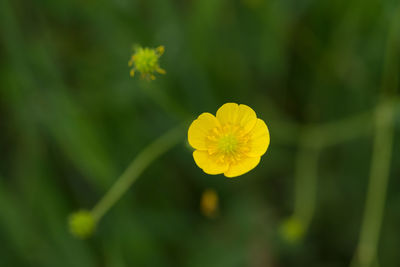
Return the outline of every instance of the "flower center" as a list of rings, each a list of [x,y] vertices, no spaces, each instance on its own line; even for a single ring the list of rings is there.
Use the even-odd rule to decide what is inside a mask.
[[[234,134],[230,133],[220,137],[220,138],[218,141],[218,146],[219,150],[225,154],[232,154],[236,152],[238,145],[238,140],[236,136]]]
[[[215,156],[220,164],[226,162],[233,164],[243,159],[246,155],[246,151],[249,151],[249,146],[248,141],[249,137],[243,133],[241,128],[234,125],[227,124],[221,127],[217,127],[210,131],[207,137],[207,150],[209,154]]]

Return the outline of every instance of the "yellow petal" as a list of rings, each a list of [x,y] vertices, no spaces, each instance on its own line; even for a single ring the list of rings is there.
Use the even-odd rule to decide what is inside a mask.
[[[216,115],[217,119],[219,120],[221,124],[228,124],[228,123],[232,124],[236,122],[239,108],[238,104],[234,103],[227,103],[223,105],[217,110]]]
[[[250,151],[246,153],[249,157],[257,157],[261,156],[266,152],[270,142],[270,137],[269,132],[267,126],[263,120],[257,118],[257,122],[253,129],[250,131],[249,136],[249,145]]]
[[[219,121],[223,124],[227,124],[236,125],[244,128],[243,129],[244,133],[248,133],[255,126],[257,119],[256,114],[253,109],[252,109],[246,105],[242,104],[239,105],[235,103],[226,103],[217,110],[216,116]]]
[[[231,164],[229,168],[224,174],[225,176],[230,178],[238,176],[248,172],[249,171],[256,167],[260,161],[260,157],[248,157],[234,164]]]
[[[193,157],[196,163],[205,173],[214,175],[223,173],[227,171],[229,167],[229,163],[221,163],[217,161],[217,156],[215,155],[211,155],[206,151],[201,151],[197,150],[193,152]]]
[[[217,119],[212,114],[208,113],[202,113],[197,119],[193,121],[189,128],[188,133],[188,141],[191,146],[196,149],[203,150],[207,150],[207,136],[211,130],[217,127],[219,127],[219,123]]]
[[[243,104],[240,104],[239,106],[237,124],[238,122],[240,126],[243,127],[244,132],[247,133],[251,131],[254,127],[255,126],[257,121],[257,117],[255,111],[248,106]]]

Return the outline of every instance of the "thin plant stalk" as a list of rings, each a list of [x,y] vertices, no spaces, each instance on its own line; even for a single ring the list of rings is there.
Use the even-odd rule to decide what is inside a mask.
[[[392,104],[386,102],[377,110],[375,118],[375,133],[369,183],[366,204],[363,221],[361,228],[359,243],[354,257],[351,266],[354,267],[358,266],[367,267],[373,266],[375,260],[377,256],[377,249],[383,216],[390,170],[394,132],[393,123],[394,112]]]
[[[155,160],[182,140],[182,130],[180,126],[173,129],[163,135],[157,139],[142,151],[130,164],[123,174],[118,178],[116,182],[92,210],[92,214],[97,223],[104,215],[124,194],[132,185],[148,166],[152,164]]]
[[[319,147],[318,142],[313,145],[310,145],[311,140],[317,140],[312,138],[313,134],[309,131],[305,130],[300,141],[300,150],[297,156],[295,174],[295,203],[293,216],[298,219],[301,224],[303,232],[307,231],[309,225],[312,219],[314,213],[316,200],[317,176],[318,172]]]
[[[377,254],[378,245],[383,217],[386,198],[387,188],[390,172],[394,134],[394,120],[396,104],[396,95],[399,83],[398,74],[399,65],[397,60],[399,53],[398,46],[400,43],[400,36],[399,32],[400,24],[400,5],[395,12],[395,17],[390,28],[385,55],[381,92],[383,99],[376,110],[375,117],[375,135],[369,183],[365,208],[359,240],[356,250],[351,263],[351,267],[359,266],[364,267],[379,266]]]

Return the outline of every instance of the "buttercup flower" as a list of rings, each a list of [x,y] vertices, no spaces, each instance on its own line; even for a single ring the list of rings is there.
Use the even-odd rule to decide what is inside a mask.
[[[134,52],[129,62],[129,67],[132,67],[130,74],[132,77],[135,75],[135,71],[141,72],[141,77],[144,78],[154,80],[155,78],[154,72],[162,74],[166,73],[164,69],[160,68],[158,60],[164,52],[164,46],[160,46],[154,49],[146,47],[144,48],[139,46],[134,49]]]
[[[188,131],[188,142],[195,150],[193,153],[194,161],[205,173],[214,175],[223,173],[227,177],[235,177],[246,173],[254,168],[260,161],[261,156],[266,152],[270,142],[270,137],[268,129],[263,120],[257,118],[256,113],[249,107],[243,104],[227,103],[218,109],[216,116],[209,113],[203,113],[195,120],[191,124]]]
[[[217,216],[218,211],[218,206],[219,200],[217,192],[213,189],[206,189],[202,194],[200,204],[201,211],[205,217],[213,218]]]

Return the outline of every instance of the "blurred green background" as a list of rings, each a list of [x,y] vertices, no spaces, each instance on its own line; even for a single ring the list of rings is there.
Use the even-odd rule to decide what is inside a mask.
[[[394,0],[342,0],[336,1],[298,0],[141,0],[84,1],[72,0],[0,0],[0,266],[75,266],[187,266],[191,267],[272,266],[350,266],[358,245],[367,195],[371,161],[380,159],[374,178],[385,189],[385,166],[390,168],[387,196],[382,189],[378,195],[385,200],[383,214],[372,214],[372,218],[383,221],[373,266],[400,267],[400,180],[400,145],[395,139],[400,135],[397,91],[399,74],[399,3]],[[185,119],[193,118],[206,111],[213,113],[225,102],[243,103],[252,107],[267,124],[271,133],[271,146],[256,169],[235,179],[206,175],[194,164],[189,147],[183,142],[153,163],[128,192],[102,219],[94,236],[84,241],[75,239],[68,231],[67,218],[70,213],[82,208],[91,209],[138,153],[153,140]],[[155,47],[164,44],[166,51],[159,64],[168,72],[149,82],[136,77],[130,79],[128,64],[133,44]],[[376,106],[393,101],[394,116],[381,137],[383,152],[374,148],[374,137],[381,131],[374,126]],[[215,188],[220,198],[219,215],[213,219],[202,216],[199,207],[201,195],[206,188]],[[284,223],[298,208],[309,216],[309,224],[303,236],[285,236]]]

